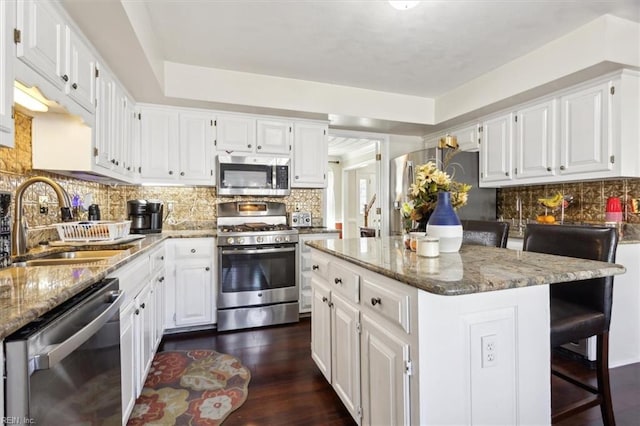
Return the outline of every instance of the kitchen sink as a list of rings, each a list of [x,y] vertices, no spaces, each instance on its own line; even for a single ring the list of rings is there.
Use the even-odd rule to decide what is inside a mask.
[[[19,262],[15,262],[11,265],[15,267],[36,266],[76,265],[79,264],[104,263],[110,258],[128,251],[126,250],[82,250],[78,251],[73,251],[53,253],[49,255],[42,257]]]

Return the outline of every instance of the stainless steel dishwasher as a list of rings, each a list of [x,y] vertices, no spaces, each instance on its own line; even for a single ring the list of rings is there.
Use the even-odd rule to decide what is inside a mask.
[[[94,285],[5,339],[6,367],[6,417],[19,419],[24,423],[28,422],[42,425],[65,424],[120,425],[122,409],[121,392],[119,306],[123,302],[117,279],[108,279]]]

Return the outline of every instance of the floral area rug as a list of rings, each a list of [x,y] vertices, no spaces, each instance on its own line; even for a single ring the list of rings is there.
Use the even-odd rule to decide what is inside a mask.
[[[154,425],[178,425],[207,426],[220,425],[229,414],[243,404],[247,397],[250,372],[237,358],[210,350],[194,350],[190,351],[171,351],[156,353],[142,392],[135,404],[127,426]]]

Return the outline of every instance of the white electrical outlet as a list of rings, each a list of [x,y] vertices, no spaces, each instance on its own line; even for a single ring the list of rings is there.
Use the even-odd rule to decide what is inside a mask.
[[[481,337],[481,346],[482,368],[496,367],[497,363],[497,338],[496,334],[489,334]]]
[[[167,209],[169,213],[173,212],[174,208],[174,202],[168,202],[167,205]]]

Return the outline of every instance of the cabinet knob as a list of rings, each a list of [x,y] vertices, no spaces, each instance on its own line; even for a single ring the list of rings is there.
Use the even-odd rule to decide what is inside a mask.
[[[561,165],[560,168],[560,170],[565,170],[565,166],[563,165]]]
[[[374,306],[378,304],[381,304],[381,298],[379,297],[375,297],[377,298],[371,298],[371,304]]]
[[[139,309],[137,309],[134,311],[135,315],[139,315],[140,313]]]
[[[330,308],[334,306],[335,305],[331,302],[329,302],[328,305]]]
[[[261,150],[259,149],[262,149],[262,147],[263,146],[259,145],[258,144],[257,149]]]
[[[335,284],[340,284],[342,283],[342,279],[340,278],[335,278],[334,281]]]
[[[552,170],[551,167],[547,167],[546,171],[547,170],[549,172],[553,171]]]
[[[66,83],[69,79],[69,78],[66,74],[62,76],[62,78]]]
[[[296,174],[295,179],[298,180],[299,178],[298,174],[297,176]]]
[[[196,250],[192,248],[190,251],[192,253],[196,253]]]
[[[116,160],[115,159],[111,159],[111,163],[114,164],[116,163]]]
[[[317,270],[319,269],[319,265],[312,265],[312,270]]]
[[[161,277],[159,277],[158,280],[159,282],[163,282],[165,279],[165,277],[163,276]]]
[[[210,271],[210,267],[205,267],[205,271]]]
[[[180,172],[180,176],[184,176],[186,174],[184,172]]]
[[[250,148],[253,146],[250,144],[248,144],[247,147]]]
[[[170,170],[169,173],[169,175],[173,175],[173,171]]]
[[[160,260],[163,261],[164,261],[164,256],[160,256]]]
[[[130,171],[131,169],[131,168],[129,165],[127,168],[127,171]]]
[[[507,176],[509,176],[509,172],[505,172],[505,176],[509,177]]]
[[[119,165],[119,161],[116,160],[115,165],[118,166]]]
[[[323,296],[322,298],[322,302],[326,303],[328,300],[326,296]]]
[[[145,309],[146,305],[146,303],[143,303],[139,306],[143,309]]]
[[[72,87],[74,90],[78,88],[78,87],[77,83],[73,83],[72,86]]]

